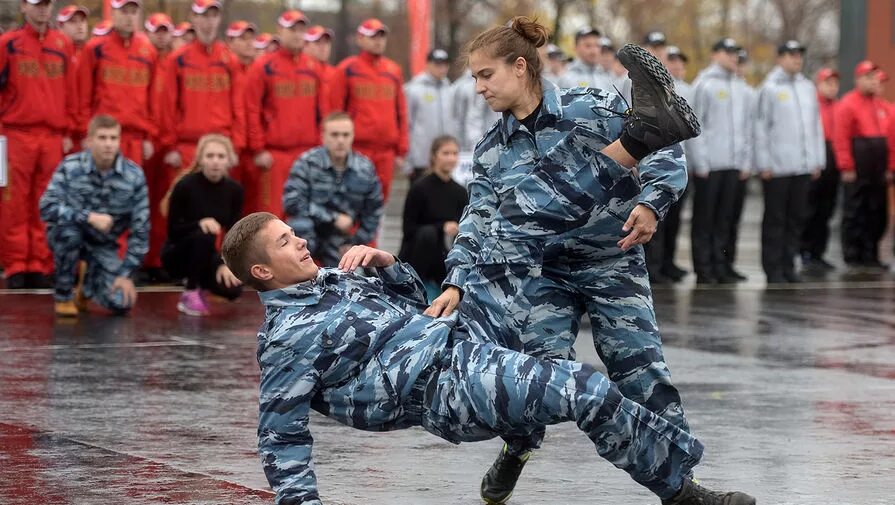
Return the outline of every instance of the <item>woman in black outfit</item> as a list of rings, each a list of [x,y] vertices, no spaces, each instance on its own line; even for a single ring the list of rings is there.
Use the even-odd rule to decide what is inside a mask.
[[[440,295],[440,286],[446,274],[444,263],[445,257],[459,231],[458,223],[468,199],[466,190],[451,178],[458,161],[459,144],[455,138],[450,136],[440,136],[433,141],[430,151],[430,162],[429,171],[413,183],[406,198],[403,216],[403,238],[399,257],[410,264],[417,272],[425,283],[430,299]]]
[[[178,310],[188,315],[201,316],[209,313],[205,290],[233,301],[241,292],[241,284],[224,263],[217,248],[217,239],[240,218],[243,204],[243,191],[241,186],[226,175],[237,159],[230,140],[222,135],[210,134],[199,139],[195,161],[175,183],[162,208],[167,202],[168,235],[161,257],[163,265],[172,278],[186,278],[186,287],[177,305]]]

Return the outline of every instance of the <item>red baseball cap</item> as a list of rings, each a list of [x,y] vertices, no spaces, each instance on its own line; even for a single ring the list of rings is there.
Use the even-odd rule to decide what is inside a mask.
[[[218,0],[194,0],[191,6],[192,12],[199,14],[203,14],[212,8],[222,9],[222,3]]]
[[[326,28],[320,25],[314,25],[308,29],[304,37],[305,41],[310,42],[315,42],[325,37],[334,38],[334,31],[328,28]]]
[[[89,9],[86,7],[74,4],[72,4],[62,8],[57,14],[57,18],[56,19],[58,23],[64,23],[70,21],[76,13],[82,13],[85,17],[89,16]]]
[[[131,3],[135,4],[140,7],[142,7],[142,0],[110,0],[110,4],[113,9],[120,9],[127,5]]]
[[[181,22],[174,27],[173,34],[176,37],[181,37],[189,31],[193,30],[191,23],[187,22]]]
[[[97,23],[93,28],[91,33],[95,36],[104,36],[110,33],[112,29],[112,24],[111,20],[104,20]]]
[[[869,60],[864,60],[857,64],[854,71],[855,77],[860,77],[875,71],[879,69],[878,65],[873,62]]]
[[[880,82],[886,82],[890,79],[889,78],[888,74],[884,71],[883,70],[879,70],[877,74],[877,76]]]
[[[289,28],[300,22],[308,25],[308,19],[303,12],[296,10],[289,10],[282,13],[277,19],[277,24],[282,27]]]
[[[270,46],[272,42],[276,41],[276,37],[275,37],[269,33],[261,33],[254,39],[253,44],[254,48],[262,50],[266,49]]]
[[[824,67],[819,70],[816,75],[815,80],[817,82],[821,82],[831,78],[839,78],[839,73],[835,70],[828,67]]]
[[[231,23],[228,27],[226,31],[226,36],[231,38],[240,37],[248,31],[252,31],[252,32],[257,34],[258,30],[255,24],[243,20],[239,20]]]
[[[388,27],[378,19],[374,18],[371,18],[364,21],[358,26],[357,31],[360,34],[367,37],[373,37],[380,33],[388,34]]]
[[[174,24],[170,17],[166,13],[158,12],[150,15],[146,20],[144,24],[145,29],[149,32],[154,33],[163,28],[171,32],[174,32]]]

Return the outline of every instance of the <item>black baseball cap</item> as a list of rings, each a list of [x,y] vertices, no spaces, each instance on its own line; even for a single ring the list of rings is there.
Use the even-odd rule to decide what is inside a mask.
[[[602,35],[600,31],[596,28],[591,26],[586,26],[576,31],[575,36],[575,40],[576,44],[581,38],[588,36],[596,36],[598,37]]]
[[[804,54],[806,50],[806,47],[796,40],[789,40],[778,46],[777,53],[778,55],[782,55],[786,53],[800,53]]]
[[[546,49],[546,53],[549,59],[559,60],[565,59],[566,56],[563,50],[554,44],[548,44]]]
[[[688,61],[688,57],[681,50],[678,46],[670,45],[672,46],[667,46],[666,51],[666,55],[668,59],[679,59],[686,63]]]
[[[644,44],[652,47],[663,46],[667,44],[667,40],[665,34],[660,31],[651,31],[645,36],[644,40]]]
[[[450,59],[448,54],[445,50],[436,48],[430,51],[427,56],[427,62],[449,63]]]
[[[712,47],[713,52],[723,51],[728,52],[738,52],[741,48],[734,39],[729,37],[725,37],[717,41]]]

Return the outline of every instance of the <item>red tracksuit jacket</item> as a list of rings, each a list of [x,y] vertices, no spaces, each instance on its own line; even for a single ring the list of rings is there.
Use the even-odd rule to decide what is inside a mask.
[[[108,114],[117,119],[125,130],[135,130],[153,138],[158,132],[152,104],[155,95],[152,88],[157,66],[157,52],[147,37],[141,33],[135,33],[127,41],[115,31],[105,36],[92,39],[85,46],[78,69],[79,110],[81,130],[85,130],[89,119],[97,114]]]
[[[58,30],[48,29],[42,37],[30,24],[0,36],[0,122],[5,127],[15,127],[44,126],[65,134],[72,132],[77,120],[76,80],[73,62],[73,46],[70,40]]]
[[[834,99],[829,99],[818,93],[817,96],[822,124],[824,132],[825,141],[832,143],[835,129],[834,130],[835,118],[835,110],[838,102]]]
[[[857,138],[886,138],[888,131],[889,108],[883,100],[875,96],[863,95],[857,90],[852,90],[843,96],[835,108],[833,142],[837,165],[840,171],[855,171],[855,163],[852,148],[852,139]]]
[[[280,49],[275,52],[262,55],[253,63],[248,72],[246,83],[246,104],[248,143],[250,150],[257,152],[267,148],[288,149],[303,146],[310,147],[320,144],[320,122],[328,111],[326,104],[326,91],[317,63],[304,53],[293,55],[285,49]]]
[[[171,53],[162,64],[157,82],[159,87],[160,142],[164,148],[170,148],[178,142],[195,142],[205,134],[217,133],[229,136],[237,150],[245,147],[245,135],[244,86],[239,61],[221,41],[215,41],[209,47],[196,40]]]
[[[408,135],[407,110],[403,87],[403,79],[401,70],[397,63],[387,58],[364,52],[356,56],[348,57],[339,64],[330,84],[331,90],[331,106],[333,110],[345,110],[355,121],[355,144],[395,149],[398,156],[404,157],[408,150]]]

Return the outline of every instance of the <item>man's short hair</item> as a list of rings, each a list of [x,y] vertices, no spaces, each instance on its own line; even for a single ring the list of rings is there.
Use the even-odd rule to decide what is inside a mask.
[[[343,120],[353,121],[351,117],[347,112],[341,111],[336,111],[327,115],[323,120],[321,126],[325,126],[326,124],[334,121]]]
[[[116,128],[120,129],[121,127],[120,123],[112,116],[105,114],[98,114],[91,119],[88,125],[88,136],[93,136],[99,129],[108,128]]]
[[[264,212],[255,212],[241,219],[230,229],[224,238],[222,246],[222,256],[225,263],[235,276],[245,284],[259,290],[265,290],[264,286],[260,280],[252,276],[251,271],[252,266],[259,263],[265,263],[269,261],[269,257],[263,243],[258,240],[258,233],[270,222],[279,218],[273,214]]]

